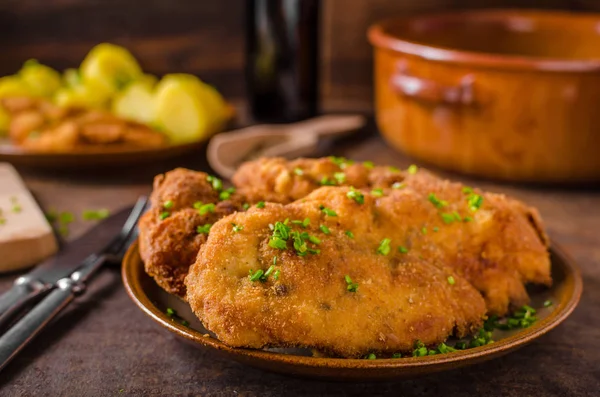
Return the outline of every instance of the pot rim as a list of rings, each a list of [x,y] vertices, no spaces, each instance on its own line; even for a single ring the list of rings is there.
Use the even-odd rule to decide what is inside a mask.
[[[386,32],[386,28],[393,24],[414,22],[421,20],[437,20],[448,21],[463,17],[511,18],[522,18],[538,16],[559,19],[563,18],[597,20],[598,24],[598,32],[600,32],[600,13],[581,13],[566,11],[555,11],[524,9],[492,9],[488,10],[470,10],[418,15],[416,16],[386,18],[370,26],[367,33],[370,43],[375,47],[415,56],[422,59],[447,63],[463,64],[491,68],[513,69],[552,72],[600,72],[600,59],[584,59],[570,60],[564,59],[517,55],[511,55],[461,50],[425,44],[400,38]]]

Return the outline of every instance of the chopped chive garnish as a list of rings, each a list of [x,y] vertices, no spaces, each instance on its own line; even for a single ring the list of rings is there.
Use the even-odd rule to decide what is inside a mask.
[[[347,291],[352,292],[357,292],[358,287],[359,287],[358,283],[353,282],[349,275],[345,275],[345,277],[344,278],[347,284]]]
[[[384,238],[381,242],[377,250],[377,253],[381,255],[388,255],[391,249],[390,245],[391,241],[389,238]]]
[[[448,202],[444,200],[439,200],[441,199],[437,198],[435,194],[431,193],[430,193],[428,197],[429,201],[437,208],[442,208],[448,205]]]
[[[455,284],[455,280],[453,276],[449,276],[448,275],[447,280],[450,285],[454,285]]]
[[[306,228],[310,223],[310,219],[308,218],[303,219],[305,220],[291,220],[292,224],[298,225],[304,228]]]
[[[455,220],[460,222],[461,220],[462,222],[462,217],[460,215],[457,211],[453,211],[452,214],[453,215]]]
[[[236,233],[242,231],[244,227],[240,225],[238,225],[234,223],[232,223],[232,229],[234,233]]]
[[[333,217],[337,217],[337,213],[333,210],[323,206],[321,206],[321,210],[325,215]]]
[[[546,300],[543,304],[544,307],[547,307],[552,306],[553,302],[549,300]]]
[[[273,265],[271,265],[264,274],[265,279],[269,277],[270,275],[275,269]]]
[[[14,204],[11,209],[13,213],[20,213],[22,211],[22,207],[18,204]]]
[[[294,174],[299,175],[297,176],[301,176],[305,173],[304,172],[301,168],[297,167],[295,168],[294,169]]]
[[[248,203],[244,203],[242,206],[243,210],[248,210],[250,206],[250,204]]]
[[[329,177],[324,176],[320,181],[320,184],[324,186],[335,186],[335,184],[336,184],[334,180],[327,178]]]
[[[384,193],[383,190],[384,189],[378,188],[371,190],[371,194],[376,197],[382,197]]]
[[[214,190],[221,191],[223,187],[222,181],[218,178],[214,176],[210,175],[208,175],[206,179],[212,186]]]
[[[273,276],[274,281],[275,280],[278,280],[280,276],[280,270],[278,270],[280,269],[276,270]]]
[[[166,314],[168,317],[172,317],[176,315],[176,311],[173,309],[169,307],[166,310]]]
[[[367,359],[371,360],[375,360],[376,359],[376,355],[374,353],[370,353],[369,355],[368,353]]]
[[[362,163],[365,168],[369,169],[373,169],[374,167],[374,163],[371,161],[365,161]]]
[[[449,224],[454,222],[455,220],[454,214],[450,213],[442,213],[440,214],[444,223]]]
[[[107,209],[101,209],[97,210],[84,210],[82,213],[82,219],[87,221],[98,220],[106,219],[110,214],[110,211]]]
[[[400,182],[396,182],[392,184],[392,188],[395,189],[401,189],[407,186],[405,185],[407,184]]]
[[[353,161],[347,159],[343,157],[330,156],[329,158],[333,163],[337,165],[342,169],[344,169],[349,165],[353,164]]]
[[[0,218],[0,225],[2,225],[6,224],[6,219],[1,217]]]
[[[320,225],[320,229],[323,233],[327,235],[330,234],[330,230],[327,226],[323,225]]]
[[[346,181],[346,177],[345,173],[341,172],[337,172],[333,175],[335,180],[336,180],[338,184],[342,184]]]
[[[400,353],[394,353],[392,356],[392,358],[396,359],[398,358],[402,358],[402,354]]]
[[[472,188],[467,186],[466,186],[462,188],[462,192],[466,194],[470,194],[474,192]]]
[[[433,231],[435,232],[438,232],[439,231],[439,227],[435,226],[437,227],[433,227]]]
[[[287,242],[284,240],[278,237],[272,237],[269,241],[268,245],[273,248],[283,250],[287,248]]]
[[[467,216],[463,218],[463,222],[469,222],[473,221],[473,218],[471,216]]]
[[[264,271],[261,269],[259,269],[255,272],[252,271],[254,270],[250,270],[249,273],[249,277],[251,282],[259,281],[264,274]]]
[[[185,320],[182,320],[181,324],[184,326],[188,327],[189,326],[189,322]]]
[[[468,196],[467,201],[468,206],[471,211],[475,211],[479,209],[482,206],[483,202],[483,196],[476,194],[473,193]]]
[[[400,169],[397,167],[393,166],[389,166],[388,169],[392,172],[400,172]]]
[[[64,211],[66,212],[61,212],[58,217],[58,219],[59,223],[66,224],[72,223],[73,222],[75,218],[73,213],[72,212]]]
[[[168,200],[163,203],[163,207],[166,209],[170,209],[172,208],[174,204],[172,200]]]
[[[198,234],[209,234],[212,224],[204,224],[206,225],[198,226],[196,230]]]
[[[354,188],[350,188],[352,189],[346,193],[347,197],[353,200],[359,204],[364,204],[364,196],[361,192],[354,189]]]
[[[265,202],[263,201],[259,201],[256,205],[257,208],[261,209],[265,207]]]
[[[408,167],[407,171],[409,174],[413,174],[413,175],[417,173],[418,169],[418,167],[414,164],[413,164]]]
[[[215,211],[215,204],[211,203],[203,204],[200,202],[196,202],[194,205],[200,215],[204,215],[207,213],[214,213]]]
[[[164,220],[170,216],[170,213],[166,211],[160,213],[159,218],[160,220]]]
[[[277,256],[274,256],[273,259],[273,265],[277,265]]]
[[[348,231],[345,231],[345,233],[349,238],[353,239],[354,237],[353,231],[352,233],[350,230],[346,230]]]
[[[409,249],[403,246],[399,246],[398,249],[399,252],[402,253],[408,253]]]
[[[426,235],[427,233],[427,228],[425,227],[424,226],[421,230],[422,234]]]
[[[321,243],[321,240],[315,236],[311,235],[310,234],[309,238],[308,238],[311,243],[318,245]]]

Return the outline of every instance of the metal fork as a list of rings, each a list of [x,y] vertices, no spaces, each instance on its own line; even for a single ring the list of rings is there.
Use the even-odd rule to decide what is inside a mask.
[[[29,312],[9,329],[0,338],[0,371],[4,368],[30,341],[42,331],[49,322],[53,319],[77,297],[85,292],[86,284],[95,273],[107,262],[119,262],[132,242],[137,238],[137,222],[144,211],[147,204],[147,198],[141,198],[136,204],[120,232],[111,242],[107,250],[102,255],[93,255],[84,261],[81,266],[69,276],[59,280],[52,291]]]

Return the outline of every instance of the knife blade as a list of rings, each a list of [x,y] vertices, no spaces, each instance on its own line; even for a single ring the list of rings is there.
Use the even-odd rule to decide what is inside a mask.
[[[131,211],[132,207],[128,207],[100,222],[74,241],[66,244],[57,255],[44,261],[30,272],[18,278],[10,289],[0,296],[0,324],[15,312],[48,291],[58,280],[69,275],[86,261],[93,261],[107,249],[115,235],[119,232]]]

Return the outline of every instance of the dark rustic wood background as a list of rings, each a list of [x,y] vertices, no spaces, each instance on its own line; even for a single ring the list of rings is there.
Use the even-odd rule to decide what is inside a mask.
[[[60,69],[76,66],[94,44],[105,41],[125,45],[139,58],[145,69],[152,73],[185,72],[194,73],[216,86],[229,98],[241,98],[244,94],[243,68],[244,60],[244,22],[245,0],[200,1],[196,0],[0,0],[0,75],[12,73],[28,58],[34,58]],[[596,0],[322,0],[322,102],[325,110],[369,110],[371,105],[371,50],[365,36],[366,27],[374,21],[395,14],[406,14],[469,8],[496,7],[549,8],[582,11],[600,11],[600,1]]]

